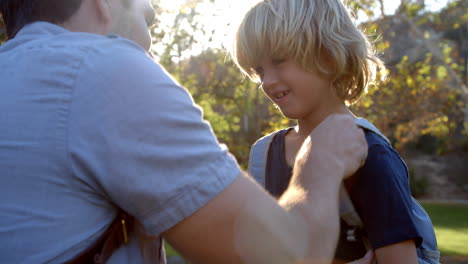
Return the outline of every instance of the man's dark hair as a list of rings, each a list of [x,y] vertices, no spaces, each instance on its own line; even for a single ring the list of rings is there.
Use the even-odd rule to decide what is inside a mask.
[[[28,24],[38,21],[43,21],[53,23],[55,24],[62,23],[69,19],[79,8],[81,6],[82,0],[0,0],[0,9],[5,25],[8,38],[13,38],[19,30]]]

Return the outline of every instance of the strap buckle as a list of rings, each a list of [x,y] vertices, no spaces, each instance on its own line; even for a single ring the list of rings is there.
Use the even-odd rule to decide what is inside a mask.
[[[357,229],[355,227],[351,227],[353,228],[348,229],[346,235],[347,233],[347,241],[351,242],[355,242],[357,241],[356,234]]]
[[[128,236],[127,230],[126,223],[125,219],[122,216],[121,222],[122,228],[123,242],[124,244],[128,244],[129,241]]]

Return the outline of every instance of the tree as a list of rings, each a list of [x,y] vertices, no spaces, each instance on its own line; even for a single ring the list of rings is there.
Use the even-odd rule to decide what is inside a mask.
[[[389,78],[383,83],[378,86],[369,88],[369,95],[353,108],[359,113],[368,116],[388,135],[394,139],[400,148],[424,135],[430,135],[436,138],[441,144],[439,150],[455,148],[466,137],[467,107],[467,93],[466,84],[461,77],[466,68],[455,51],[457,46],[448,40],[443,38],[444,34],[436,34],[435,30],[441,23],[440,15],[452,10],[462,10],[466,4],[462,1],[455,1],[439,13],[422,12],[421,5],[404,1],[395,15],[386,17],[375,21],[374,29],[380,31],[381,39],[378,45],[385,53],[384,57],[389,68]],[[460,23],[467,17],[462,12],[458,12],[456,17],[451,11],[453,21]]]

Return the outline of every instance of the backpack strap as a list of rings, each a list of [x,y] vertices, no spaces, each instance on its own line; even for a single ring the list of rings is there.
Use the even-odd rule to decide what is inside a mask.
[[[340,187],[339,199],[340,213],[340,217],[350,226],[362,228],[363,227],[363,223],[361,219],[357,213],[345,187],[342,183]]]
[[[353,226],[363,227],[362,221],[356,211],[347,191],[342,184],[340,191],[340,215],[342,218],[348,225]],[[355,124],[360,127],[367,130],[371,131],[378,135],[382,138],[391,146],[390,140],[386,137],[371,123],[367,120],[363,118],[355,118]]]
[[[261,186],[265,187],[265,178],[267,161],[269,148],[272,141],[274,137],[280,130],[278,130],[263,137],[256,141],[251,147],[249,158],[249,162],[248,169],[249,175],[253,177]]]
[[[249,166],[248,170],[250,175],[261,185],[265,188],[265,178],[268,153],[270,145],[274,137],[281,129],[259,139],[252,145],[249,158]],[[340,186],[339,201],[340,218],[344,221],[352,228],[347,231],[348,235],[348,240],[352,241],[354,236],[355,229],[363,228],[363,222],[356,211],[347,191],[343,184]],[[377,134],[383,138],[390,144],[390,141],[374,126],[370,122],[363,118],[358,118],[354,121],[358,126],[371,131]],[[364,236],[364,244],[369,251],[371,246],[368,240]]]
[[[343,184],[342,183],[340,190],[340,216],[349,226],[358,228],[363,228],[364,226],[362,221],[360,217],[355,209],[353,204],[350,198],[348,193]],[[371,131],[378,135],[382,138],[391,146],[390,140],[384,135],[371,123],[367,120],[363,118],[355,118],[355,124],[360,127],[367,130]],[[372,247],[367,237],[363,236],[363,241],[365,246],[367,250],[372,250]],[[348,230],[348,240],[352,240],[352,237],[354,234],[352,230]]]
[[[347,234],[347,240],[353,242],[357,240],[356,233],[357,229],[361,229],[364,228],[364,225],[354,206],[344,185],[345,184],[341,184],[340,189],[339,199],[340,213],[340,217],[350,228],[346,230]],[[361,236],[363,242],[366,250],[372,250],[372,246],[371,246],[370,242],[366,236]]]
[[[66,262],[66,264],[71,264],[92,263],[96,264],[105,263],[117,249],[129,242],[129,234],[133,231],[134,223],[134,218],[120,209],[116,217],[105,232],[88,248],[72,259]]]
[[[362,128],[370,131],[373,132],[383,138],[390,146],[391,144],[390,140],[377,129],[374,125],[364,118],[356,118],[355,120],[355,124],[360,127]]]

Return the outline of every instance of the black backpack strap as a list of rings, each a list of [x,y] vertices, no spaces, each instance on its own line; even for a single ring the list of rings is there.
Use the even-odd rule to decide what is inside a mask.
[[[356,233],[358,229],[363,229],[364,225],[354,206],[344,185],[342,184],[340,188],[339,200],[340,202],[340,218],[350,227],[347,231],[347,241],[356,241]],[[363,240],[364,245],[367,250],[371,250],[372,248],[370,242],[366,236],[361,236]]]
[[[134,222],[134,218],[123,211],[120,211],[117,216],[106,231],[89,247],[87,249],[71,260],[65,263],[68,264],[85,264],[92,263],[94,264],[105,263],[117,249],[129,242],[129,236],[132,231],[133,233]]]

